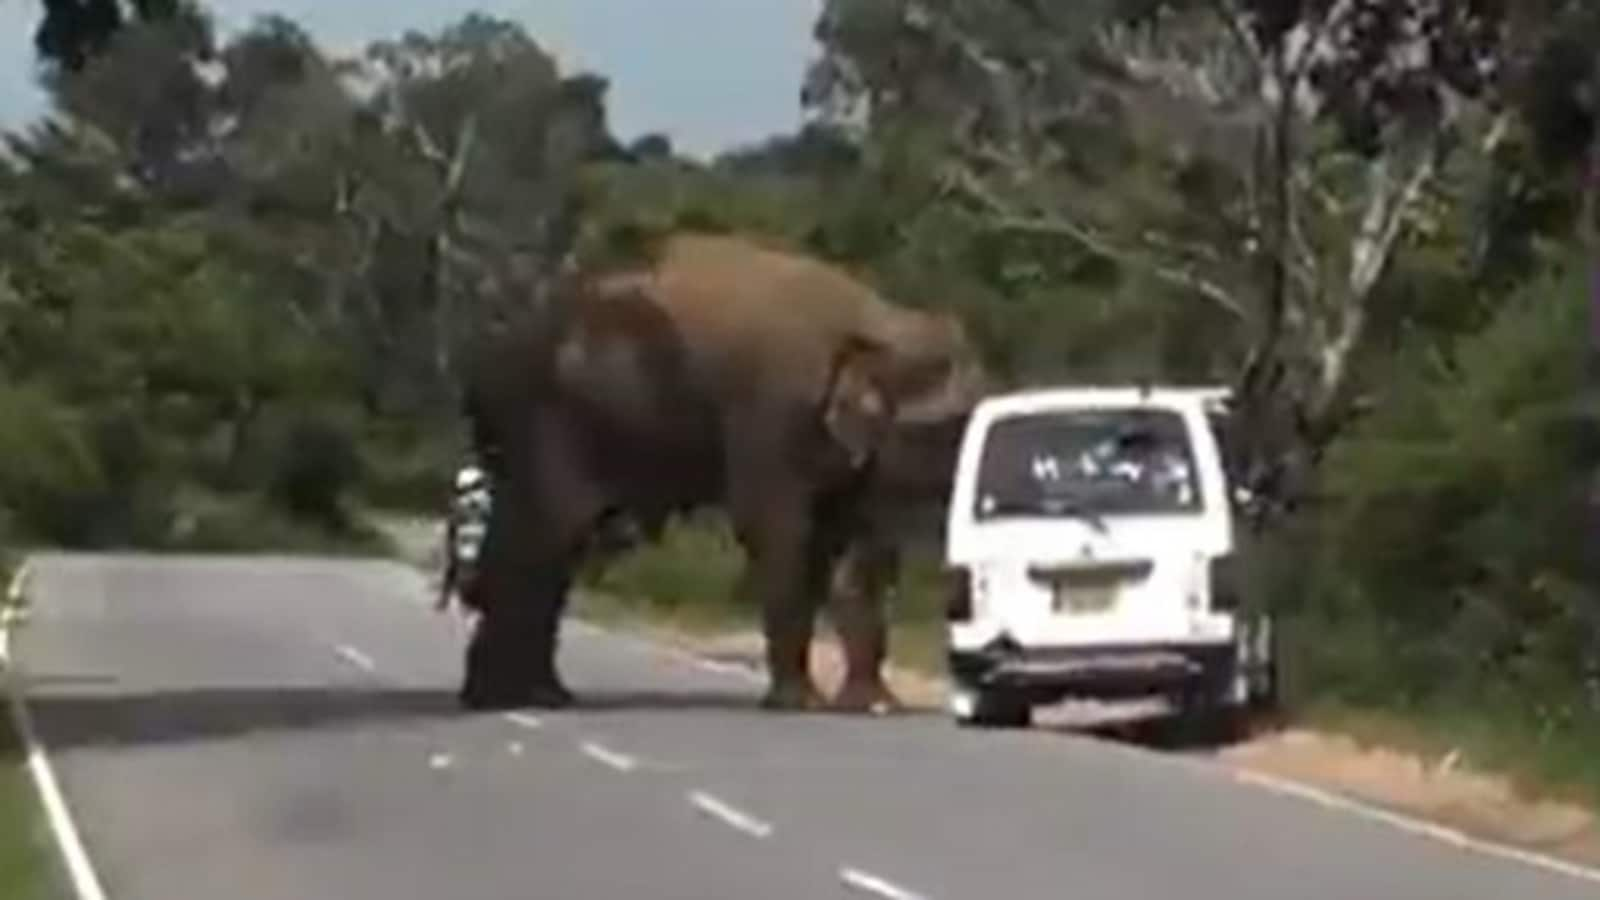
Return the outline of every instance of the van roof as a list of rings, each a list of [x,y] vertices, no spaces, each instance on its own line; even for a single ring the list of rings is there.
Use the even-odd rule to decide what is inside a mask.
[[[1163,405],[1199,403],[1208,406],[1225,404],[1232,398],[1232,390],[1224,386],[1136,385],[1086,385],[1082,386],[1046,386],[1026,388],[990,395],[981,402],[980,408],[990,412],[1009,413],[1067,407],[1103,405],[1139,405],[1147,403]]]

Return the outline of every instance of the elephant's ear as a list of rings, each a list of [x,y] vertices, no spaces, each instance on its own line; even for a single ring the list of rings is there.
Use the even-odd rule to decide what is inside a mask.
[[[821,406],[821,423],[825,432],[846,454],[849,466],[854,469],[865,464],[894,418],[894,404],[884,378],[888,357],[887,349],[869,341],[857,338],[850,341],[835,354]]]

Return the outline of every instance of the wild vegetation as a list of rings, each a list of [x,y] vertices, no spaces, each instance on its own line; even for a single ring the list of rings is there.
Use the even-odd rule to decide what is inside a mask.
[[[347,60],[328,55],[291,21],[269,18],[221,42],[191,3],[46,3],[37,47],[54,108],[47,120],[8,136],[0,183],[0,525],[17,540],[81,546],[363,546],[362,508],[436,505],[461,439],[453,378],[462,346],[508,302],[541,303],[553,275],[672,227],[755,232],[851,266],[901,302],[959,310],[998,373],[1011,383],[1142,378],[1236,384],[1244,402],[1238,476],[1271,501],[1251,527],[1256,597],[1283,616],[1293,702],[1396,715],[1600,798],[1600,608],[1592,549],[1600,432],[1588,300],[1600,250],[1600,11],[1586,1],[1110,0],[1062,5],[1012,0],[827,0],[816,30],[822,50],[804,86],[807,125],[708,162],[681,158],[664,135],[621,143],[606,126],[604,77],[563,70],[517,25],[475,15],[435,34],[402,34]],[[672,608],[723,603],[737,559],[714,523],[689,526],[597,580]],[[932,620],[924,560],[910,570],[897,608],[912,631]]]
[[[35,803],[19,745],[11,731],[9,717],[0,719],[0,888],[6,897],[21,900],[43,900],[61,895],[62,882],[52,865],[51,837],[43,816]]]

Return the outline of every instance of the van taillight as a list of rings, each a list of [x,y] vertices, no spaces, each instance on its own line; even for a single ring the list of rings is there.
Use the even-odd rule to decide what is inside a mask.
[[[1210,602],[1209,609],[1215,612],[1236,612],[1240,606],[1241,592],[1236,559],[1230,555],[1210,558],[1208,566],[1208,571]]]
[[[971,579],[969,570],[961,566],[945,567],[944,573],[946,597],[945,612],[947,622],[961,622],[970,621],[973,613],[972,603]]]

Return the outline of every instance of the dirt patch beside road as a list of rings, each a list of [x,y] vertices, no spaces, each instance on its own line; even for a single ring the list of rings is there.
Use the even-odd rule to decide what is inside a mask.
[[[1575,804],[1521,797],[1508,779],[1470,770],[1449,755],[1435,760],[1378,746],[1367,746],[1347,736],[1300,729],[1290,729],[1256,738],[1218,753],[1217,760],[1236,768],[1289,779],[1452,828],[1472,836],[1600,867],[1600,831],[1594,812]]]

